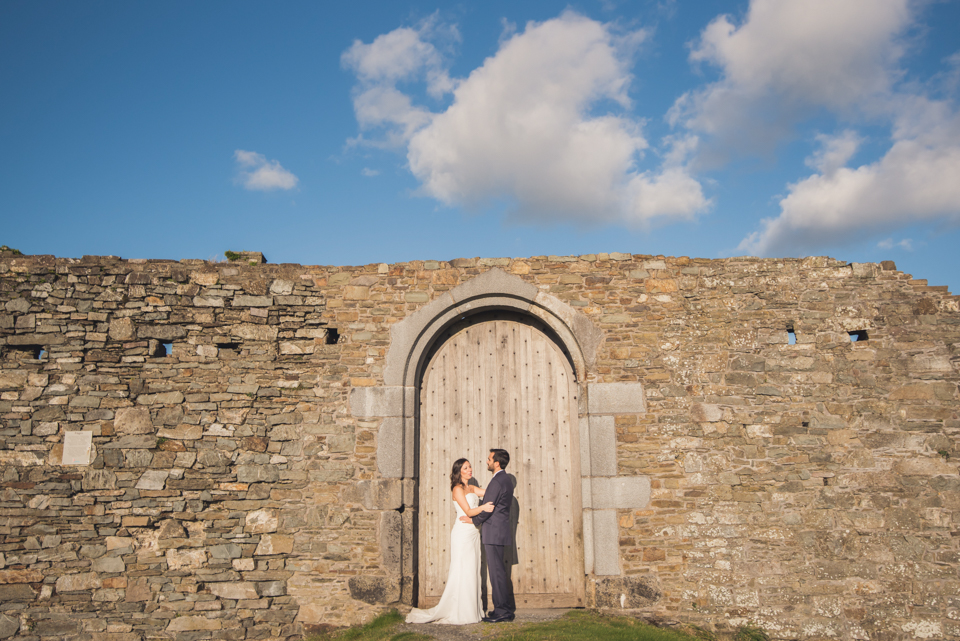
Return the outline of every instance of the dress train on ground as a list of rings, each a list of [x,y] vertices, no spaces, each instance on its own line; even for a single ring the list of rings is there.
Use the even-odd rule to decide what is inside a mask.
[[[457,518],[451,531],[450,564],[447,581],[441,599],[434,608],[423,610],[415,608],[406,616],[406,623],[436,623],[456,625],[470,624],[479,622],[483,616],[480,589],[481,583],[480,572],[481,564],[480,533],[477,527],[469,523],[463,523],[458,519],[465,514],[458,504],[454,502],[457,514]],[[470,508],[477,508],[480,500],[476,494],[470,493],[465,496]]]

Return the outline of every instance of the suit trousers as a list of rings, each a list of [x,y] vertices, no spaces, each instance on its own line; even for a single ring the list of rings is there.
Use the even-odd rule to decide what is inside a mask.
[[[490,580],[492,592],[493,609],[491,616],[495,618],[515,613],[516,608],[514,600],[512,586],[507,576],[504,560],[504,546],[484,544],[486,556],[487,569]]]

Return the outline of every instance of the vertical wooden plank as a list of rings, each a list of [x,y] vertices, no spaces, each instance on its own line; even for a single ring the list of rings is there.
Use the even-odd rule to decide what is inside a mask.
[[[451,384],[456,390],[450,394],[456,400],[448,423],[441,427],[447,434],[448,446],[444,463],[444,490],[449,506],[447,512],[449,523],[446,535],[449,539],[448,533],[452,528],[457,517],[456,510],[450,497],[449,476],[454,461],[465,456],[462,447],[463,443],[469,439],[472,415],[464,407],[464,386],[462,380],[464,373],[469,371],[470,365],[470,351],[466,335],[462,332],[457,334],[452,342],[453,368],[451,372]]]
[[[559,583],[556,590],[561,593],[570,591],[572,578],[569,570],[572,566],[570,546],[571,535],[569,514],[570,508],[570,471],[568,462],[570,458],[569,428],[570,424],[568,395],[569,389],[566,373],[562,363],[554,355],[553,378],[556,388],[554,392],[554,407],[557,414],[556,422],[557,438],[557,466],[563,468],[561,473],[557,476],[558,487],[557,514],[557,539],[559,566]]]
[[[527,394],[525,401],[527,421],[524,428],[528,433],[529,454],[531,473],[528,488],[531,497],[539,504],[544,504],[548,498],[544,494],[543,484],[545,473],[542,456],[542,441],[540,435],[539,404],[540,391],[537,378],[535,338],[530,328],[524,327],[525,344],[523,370],[524,384]],[[530,567],[530,592],[534,594],[542,594],[544,590],[543,569],[542,559],[544,552],[542,534],[544,530],[543,513],[540,509],[532,510],[527,514],[530,525],[529,535]]]
[[[528,432],[526,428],[527,416],[527,391],[523,365],[526,360],[526,337],[522,326],[512,325],[513,347],[510,355],[513,371],[510,378],[512,386],[508,390],[509,402],[514,409],[512,427],[518,436],[518,452],[514,452],[517,482],[515,493],[519,509],[515,544],[518,552],[518,564],[514,569],[514,582],[515,597],[521,599],[532,591],[531,578],[530,553],[528,535],[531,524],[529,518],[530,512],[529,503],[531,496],[529,491],[530,471],[529,445],[527,441]]]
[[[522,338],[522,326],[512,322],[503,322],[502,334],[505,338],[503,358],[505,368],[502,399],[505,409],[507,431],[510,435],[512,462],[508,469],[516,480],[514,493],[518,508],[514,543],[516,556],[512,561],[512,578],[514,593],[522,603],[522,595],[530,592],[529,573],[523,564],[527,556],[528,543],[527,538],[530,496],[526,489],[527,480],[530,476],[527,454],[526,434],[518,414],[521,373],[521,361],[518,352]]]
[[[486,470],[485,457],[480,453],[485,444],[490,447],[490,437],[487,416],[487,394],[484,386],[486,354],[488,350],[486,338],[487,328],[486,323],[471,327],[470,351],[476,356],[472,369],[473,375],[472,387],[470,391],[478,412],[474,416],[475,423],[471,433],[474,437],[470,451],[471,459],[476,467],[477,482],[486,487],[489,480]],[[488,599],[491,593],[488,583],[487,588]]]
[[[538,537],[541,531],[540,511],[533,508],[532,501],[541,502],[543,498],[540,484],[543,480],[543,471],[540,465],[540,445],[537,435],[537,400],[538,390],[534,376],[535,372],[534,363],[535,349],[532,341],[533,337],[529,327],[524,326],[517,329],[522,339],[519,368],[520,372],[520,386],[522,390],[523,426],[527,464],[529,472],[524,480],[524,516],[527,523],[526,535],[524,539],[528,561],[526,565],[526,590],[528,594],[540,594],[543,589],[540,573],[541,542]]]
[[[449,567],[449,539],[445,536],[448,526],[448,521],[445,509],[440,478],[441,472],[441,462],[446,456],[448,431],[444,429],[444,424],[448,417],[449,401],[450,368],[454,359],[455,343],[445,350],[438,363],[439,369],[437,378],[438,408],[433,434],[435,445],[431,453],[430,470],[431,498],[434,526],[431,534],[434,538],[433,567],[434,571],[431,581],[430,595],[438,600],[442,592]]]
[[[553,517],[554,521],[553,536],[555,548],[556,578],[555,589],[556,593],[563,593],[566,587],[565,572],[566,563],[564,542],[566,527],[565,511],[569,493],[564,490],[569,476],[569,471],[565,463],[564,424],[562,406],[564,395],[561,390],[563,382],[563,371],[555,353],[544,341],[547,360],[551,418],[550,422],[552,455],[553,464],[556,472],[553,478],[556,499],[553,504]]]
[[[502,448],[509,449],[509,434],[504,433],[500,428],[499,417],[499,389],[496,384],[498,374],[499,346],[497,338],[500,323],[496,321],[484,324],[485,331],[483,348],[484,358],[484,380],[488,413],[485,419],[485,447],[482,453],[485,462],[490,448]],[[484,477],[489,482],[491,475],[484,462]]]
[[[438,598],[442,593],[449,568],[449,538],[447,534],[450,524],[444,498],[442,479],[444,462],[448,457],[450,432],[446,425],[449,418],[448,398],[449,394],[448,385],[451,381],[450,370],[455,358],[457,343],[453,343],[443,356],[441,363],[442,373],[440,393],[441,397],[441,406],[435,431],[437,446],[434,451],[431,463],[431,483],[433,487],[433,503],[436,516],[435,521],[436,527],[433,533],[435,543],[435,573],[432,584],[432,595]]]
[[[431,503],[434,514],[434,528],[432,532],[433,540],[434,574],[431,578],[430,596],[438,599],[442,592],[449,567],[449,537],[445,536],[448,523],[445,512],[441,482],[442,462],[446,457],[448,432],[444,427],[449,418],[450,400],[451,369],[454,361],[455,343],[451,343],[438,357],[438,379],[439,409],[432,432],[436,445],[431,454],[431,459],[429,463],[431,491]]]
[[[497,338],[497,322],[485,323],[483,358],[483,381],[484,399],[486,411],[486,420],[489,432],[498,436],[502,434],[499,425],[498,391],[497,380],[498,375],[497,360],[498,345]]]
[[[508,323],[509,339],[509,351],[505,356],[509,370],[505,390],[505,398],[509,408],[509,425],[517,445],[514,454],[514,466],[517,483],[515,490],[518,508],[517,527],[515,534],[516,564],[513,568],[513,580],[515,595],[525,595],[530,593],[534,587],[531,583],[531,563],[529,534],[531,523],[530,518],[531,510],[530,505],[533,498],[529,490],[530,479],[534,477],[531,472],[530,451],[526,426],[524,398],[523,354],[525,338],[524,327],[516,323]]]
[[[426,480],[429,491],[428,497],[430,513],[430,535],[435,540],[442,525],[437,503],[436,468],[436,459],[441,448],[440,433],[433,428],[428,442]],[[438,370],[432,373],[431,387],[435,402],[432,414],[432,419],[434,426],[441,420],[442,402],[444,395],[444,380],[445,374],[443,365],[444,359],[441,357]],[[429,556],[429,581],[427,595],[434,598],[437,592],[439,576],[442,570],[442,555],[444,550],[442,548],[433,551]]]
[[[573,578],[571,570],[573,566],[572,537],[570,516],[571,494],[570,488],[571,476],[567,461],[570,459],[569,430],[571,423],[569,415],[569,384],[563,362],[554,362],[555,379],[557,382],[554,405],[557,411],[558,457],[559,463],[568,467],[558,477],[559,488],[558,515],[560,526],[558,530],[560,537],[559,545],[560,573],[561,583],[557,590],[561,592],[571,592]]]
[[[471,330],[473,334],[473,339],[470,344],[470,348],[473,359],[473,379],[472,383],[473,403],[478,433],[486,435],[490,433],[490,428],[487,416],[487,407],[485,395],[484,377],[483,364],[484,366],[486,328],[482,325],[475,325]]]
[[[418,529],[421,538],[428,536],[430,520],[427,514],[427,506],[426,501],[427,489],[425,483],[420,483],[418,487],[419,494]],[[421,427],[424,428],[430,424],[429,407],[430,392],[429,388],[430,372],[429,367],[425,372],[421,387],[420,404]],[[428,559],[424,553],[423,546],[420,546],[417,571],[419,580],[418,602],[422,603],[426,592],[427,570]],[[425,429],[421,429],[420,439],[418,443],[418,453],[421,462],[420,471],[422,477],[424,456],[428,439]]]
[[[435,376],[433,371],[428,369],[424,376],[421,398],[421,418],[422,428],[419,446],[421,483],[420,484],[420,503],[419,522],[421,537],[432,537],[435,524],[432,511],[430,473],[430,465],[433,436],[431,427],[435,422]],[[420,584],[419,597],[421,604],[430,593],[433,576],[433,558],[432,551],[421,546],[418,568],[420,573]]]
[[[541,559],[544,593],[551,594],[556,593],[560,572],[557,566],[556,549],[556,530],[557,472],[555,457],[554,427],[551,412],[552,408],[550,372],[545,343],[539,333],[535,337],[536,352],[535,361],[539,403],[538,408],[539,413],[540,453],[545,476],[543,485],[545,490],[544,503],[541,509],[541,523],[543,528],[540,541],[544,552]]]
[[[526,487],[528,496],[525,518],[528,524],[526,543],[529,556],[528,575],[528,591],[532,594],[539,594],[543,592],[542,541],[543,523],[541,510],[534,508],[534,503],[538,505],[543,504],[545,500],[542,483],[544,475],[539,434],[539,387],[536,375],[536,350],[535,337],[531,328],[524,326],[521,331],[524,338],[523,361],[521,365],[521,375],[523,379],[525,414],[525,424],[523,428],[526,434],[527,456],[529,463],[529,471]]]
[[[538,391],[538,429],[541,463],[543,470],[541,489],[545,499],[541,508],[541,531],[539,535],[544,552],[539,561],[543,583],[542,593],[551,594],[556,592],[556,581],[558,574],[555,567],[556,559],[556,544],[555,540],[556,528],[555,510],[556,496],[555,492],[556,474],[554,451],[552,405],[549,364],[541,335],[536,335],[535,341],[536,351],[536,375]]]
[[[437,481],[437,460],[442,454],[444,448],[442,431],[435,428],[442,424],[445,408],[447,355],[443,354],[439,359],[438,368],[433,374],[436,382],[432,386],[437,396],[437,410],[433,416],[434,428],[431,432],[431,446],[427,469],[428,477],[426,481],[431,489],[429,494],[432,526],[430,534],[435,542],[440,540],[440,532],[443,527],[443,518]],[[431,557],[431,574],[428,595],[432,597],[437,597],[441,589],[440,584],[445,563],[444,556],[448,546],[441,544],[434,547]]]

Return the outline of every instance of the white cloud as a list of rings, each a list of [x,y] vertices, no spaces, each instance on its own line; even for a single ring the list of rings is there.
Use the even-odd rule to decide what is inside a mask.
[[[694,136],[668,140],[660,168],[641,170],[638,166],[649,146],[642,132],[643,122],[622,113],[631,105],[627,93],[631,50],[644,35],[641,31],[618,37],[610,27],[568,11],[555,20],[527,24],[523,32],[503,38],[498,51],[464,79],[440,82],[442,63],[424,42],[427,32],[401,29],[379,37],[370,45],[356,43],[344,55],[345,64],[356,71],[360,84],[354,104],[360,129],[383,128],[388,140],[406,145],[409,167],[422,184],[421,192],[450,205],[477,205],[502,199],[515,203],[517,213],[528,219],[592,222],[619,221],[641,225],[655,218],[690,218],[710,205],[697,182],[686,169],[686,159]],[[420,72],[435,95],[443,87],[453,87],[452,105],[440,113],[429,113],[396,88],[397,79],[417,77]],[[404,60],[387,64],[379,50],[389,42],[393,57]],[[621,106],[598,114],[593,111],[604,102]]]
[[[428,110],[413,105],[410,97],[393,87],[376,85],[367,88],[354,97],[354,111],[361,128],[366,130],[387,126],[387,137],[382,146],[402,146],[416,131],[429,123],[432,116]]]
[[[816,137],[821,144],[821,148],[805,161],[807,165],[826,175],[832,175],[840,168],[845,166],[856,152],[863,140],[857,133],[848,129],[836,136],[829,136],[821,134]]]
[[[912,251],[914,247],[912,239],[905,239],[895,242],[892,238],[888,238],[877,243],[878,248],[889,250],[895,247],[899,247],[907,251]]]
[[[379,175],[380,171],[364,167],[361,171],[361,174],[366,177],[374,177]]]
[[[815,117],[833,116],[840,122],[853,120],[891,128],[890,146],[882,158],[854,167],[849,166],[864,142],[860,135],[851,129],[816,137],[817,149],[805,162],[815,173],[788,185],[777,217],[761,221],[760,229],[743,239],[738,249],[761,255],[781,254],[798,255],[868,238],[908,224],[938,221],[956,222],[960,214],[960,119],[948,102],[930,100],[916,93],[918,85],[902,83],[904,72],[900,67],[906,31],[913,25],[919,3],[910,0],[752,0],[741,23],[722,15],[708,25],[691,49],[690,61],[713,65],[721,71],[719,79],[676,100],[667,120],[701,136],[695,164],[705,167],[725,161],[729,152],[768,152],[795,133],[796,126]]]
[[[446,70],[439,50],[424,38],[440,36],[452,39],[459,39],[455,28],[438,25],[436,14],[415,28],[400,28],[378,37],[368,45],[357,39],[342,56],[341,61],[343,65],[353,70],[362,82],[368,84],[388,83],[394,84],[400,81],[411,80],[424,76],[427,80],[428,90],[433,96],[440,96],[452,90],[454,85]]]
[[[902,97],[897,108],[901,113],[894,125],[893,144],[881,159],[854,169],[844,167],[836,168],[830,173],[817,173],[789,186],[789,194],[780,202],[781,210],[779,217],[762,221],[762,230],[752,234],[742,241],[739,248],[759,255],[803,253],[825,245],[836,245],[870,236],[880,231],[913,223],[939,221],[960,223],[960,116],[945,103],[916,97]]]
[[[234,156],[238,165],[237,182],[243,185],[245,189],[252,190],[268,191],[278,189],[288,190],[295,188],[299,180],[294,174],[283,168],[277,160],[268,161],[262,154],[237,149]]]
[[[384,147],[402,147],[415,131],[430,123],[431,113],[426,108],[414,106],[410,97],[396,87],[401,82],[426,81],[428,93],[434,97],[441,97],[454,89],[456,83],[449,77],[441,52],[427,39],[434,38],[453,40],[459,38],[455,28],[439,25],[435,14],[415,28],[403,27],[379,36],[369,45],[357,39],[341,56],[341,64],[355,73],[359,82],[353,97],[355,114],[361,130],[384,128],[385,136],[383,140],[370,141],[361,137],[352,141]]]
[[[896,66],[904,50],[897,38],[912,23],[910,0],[752,0],[744,22],[737,27],[726,14],[717,18],[703,31],[690,56],[691,61],[713,64],[721,69],[721,79],[703,88],[683,95],[675,104],[669,115],[670,122],[710,135],[713,155],[730,148],[751,152],[767,152],[791,133],[795,124],[823,107],[839,113],[882,113],[892,86],[900,74]]]

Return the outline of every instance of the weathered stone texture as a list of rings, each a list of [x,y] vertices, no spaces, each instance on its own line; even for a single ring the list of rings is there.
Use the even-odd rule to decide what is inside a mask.
[[[453,304],[453,292],[467,300],[480,284],[557,312],[583,343],[584,469],[591,472],[586,584],[591,605],[704,625],[754,622],[781,638],[959,638],[960,548],[960,304],[957,297],[897,271],[892,264],[847,264],[827,258],[705,260],[622,254],[512,259],[464,259],[353,267],[269,265],[259,256],[224,264],[87,257],[78,260],[0,254],[0,639],[19,634],[78,635],[135,641],[146,638],[299,638],[319,626],[358,623],[385,608],[412,601],[416,492],[412,436],[416,393],[403,378],[402,344],[414,344],[408,319]],[[89,466],[60,466],[65,432],[91,431],[93,459]]]

